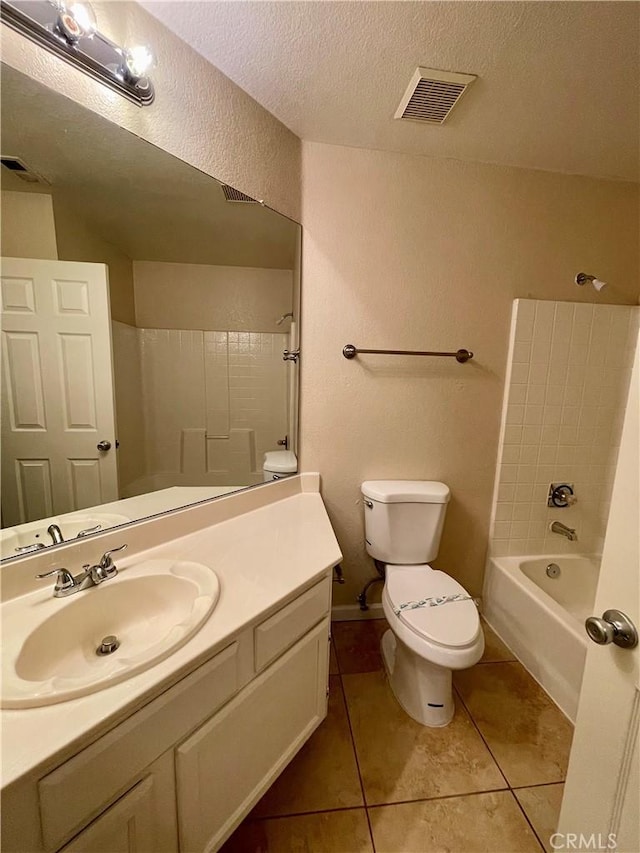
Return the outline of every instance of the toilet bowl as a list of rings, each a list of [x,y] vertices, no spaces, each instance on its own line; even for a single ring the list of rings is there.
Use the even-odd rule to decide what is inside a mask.
[[[383,659],[390,685],[399,703],[412,718],[424,725],[435,727],[447,725],[453,717],[452,670],[468,668],[478,662],[484,650],[484,639],[475,603],[461,585],[448,575],[427,565],[409,566],[386,565],[386,580],[382,596],[383,609],[390,628],[382,638],[381,647]],[[416,608],[410,605],[425,602]]]
[[[425,726],[438,727],[447,725],[453,717],[452,670],[468,668],[479,661],[484,651],[484,638],[475,602],[463,587],[448,574],[433,569],[427,562],[437,556],[449,494],[447,485],[430,481],[369,481],[362,484],[365,507],[365,536],[367,552],[385,565],[385,583],[382,596],[383,609],[390,627],[382,638],[381,649],[386,672],[393,692],[400,705],[414,719]]]

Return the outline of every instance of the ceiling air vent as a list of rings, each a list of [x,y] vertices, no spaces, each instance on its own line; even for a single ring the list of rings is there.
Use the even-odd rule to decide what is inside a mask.
[[[231,202],[252,203],[256,204],[259,203],[255,199],[228,185],[222,185],[222,188],[226,201]]]
[[[47,183],[46,181],[28,168],[19,158],[11,156],[2,156],[0,159],[1,165],[13,172],[16,176],[27,182],[34,183]]]
[[[395,114],[395,118],[439,124],[443,124],[468,87],[476,79],[476,75],[448,72],[418,67],[409,85]]]

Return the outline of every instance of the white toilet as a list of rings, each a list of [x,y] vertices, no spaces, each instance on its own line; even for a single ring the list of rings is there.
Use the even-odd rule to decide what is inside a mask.
[[[454,714],[451,678],[453,669],[469,668],[478,662],[484,652],[484,638],[476,605],[463,587],[446,573],[432,569],[427,562],[437,556],[450,490],[444,483],[428,481],[381,480],[364,482],[361,488],[365,505],[365,534],[367,551],[376,560],[385,564],[385,582],[382,598],[384,612],[391,629],[384,634],[381,644],[383,659],[391,687],[399,703],[410,716],[423,725],[438,727],[448,725]]]

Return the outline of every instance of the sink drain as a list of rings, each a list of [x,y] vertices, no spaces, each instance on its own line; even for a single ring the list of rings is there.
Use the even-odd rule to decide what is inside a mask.
[[[117,650],[120,645],[118,638],[114,635],[108,635],[102,639],[100,646],[96,650],[96,654],[100,656],[105,656],[111,654]]]

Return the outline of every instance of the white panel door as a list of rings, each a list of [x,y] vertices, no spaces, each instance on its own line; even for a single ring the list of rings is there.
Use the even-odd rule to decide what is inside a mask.
[[[618,853],[637,853],[640,849],[640,647],[624,649],[612,644],[601,646],[590,643],[579,704],[574,739],[557,836],[551,838],[554,848],[560,850],[614,850]],[[640,623],[640,377],[639,352],[637,350],[620,449],[594,612],[599,617],[608,609],[621,610],[638,627]]]
[[[2,456],[1,473],[3,526],[10,526],[118,499],[114,402],[107,266],[99,264],[45,260],[3,258],[1,264],[2,388]],[[99,441],[108,441],[112,449],[103,451],[96,449]]]

